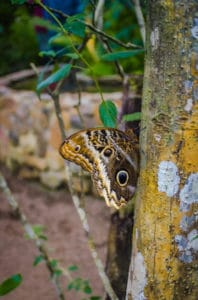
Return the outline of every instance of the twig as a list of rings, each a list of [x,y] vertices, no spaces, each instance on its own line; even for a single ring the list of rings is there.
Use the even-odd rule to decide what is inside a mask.
[[[114,291],[111,286],[109,279],[106,274],[102,263],[97,253],[92,235],[91,235],[88,222],[84,208],[80,205],[80,200],[77,194],[75,193],[71,184],[69,184],[68,187],[75,207],[82,223],[83,228],[87,237],[88,241],[89,248],[102,281],[107,294],[110,295],[111,299],[114,300],[118,300],[117,296],[116,296]],[[59,126],[63,140],[65,139],[65,135],[64,124],[62,116],[61,109],[59,101],[59,95],[54,95],[52,91],[51,96],[53,100],[55,108],[55,112],[58,120]],[[66,161],[66,176],[67,182],[72,182],[70,174],[71,174],[70,168],[68,163]]]
[[[104,270],[103,264],[99,258],[95,248],[94,241],[89,229],[89,226],[85,211],[81,205],[80,206],[80,201],[78,195],[74,193],[74,191],[70,183],[68,186],[74,204],[78,213],[88,240],[88,243],[90,251],[94,260],[105,289],[107,294],[111,297],[112,300],[118,300],[117,296],[116,296],[114,291],[111,286],[109,279],[106,274]],[[65,138],[65,133],[64,124],[61,111],[59,100],[59,96],[57,92],[57,90],[55,94],[48,89],[48,92],[51,96],[53,100],[55,108],[55,110],[59,125],[59,127],[63,141]],[[91,67],[87,61],[82,57],[78,51],[74,46],[72,42],[71,41],[71,45],[72,45],[75,52],[79,55],[82,60],[90,69],[92,71]],[[101,96],[102,101],[104,101],[103,95],[98,83],[97,79],[93,75],[93,79],[99,92]],[[67,182],[72,182],[70,176],[70,169],[68,163],[66,169],[67,178]],[[49,12],[50,8],[46,7],[45,5],[41,4],[40,0],[36,0],[35,2],[40,5],[48,12]],[[65,30],[61,23],[60,27],[64,34]],[[51,14],[57,23],[58,24],[60,23],[58,22],[56,17],[54,17],[51,12]],[[54,11],[56,10],[52,10],[50,11]]]
[[[74,77],[77,88],[78,97],[78,101],[77,105],[74,106],[76,109],[82,125],[83,127],[84,129],[85,127],[85,122],[82,115],[80,110],[81,102],[81,89],[79,83],[77,79],[76,73],[74,73]]]
[[[94,10],[94,24],[97,28],[102,30],[103,26],[103,9],[105,1],[106,0],[98,0],[96,7]]]
[[[52,93],[51,92],[51,96],[53,100],[55,109],[56,115],[58,121],[61,134],[62,138],[63,141],[66,137],[66,136],[64,128],[64,123],[61,111],[59,99],[59,95],[55,95]]]
[[[134,5],[136,15],[138,23],[140,28],[140,32],[142,37],[143,43],[145,46],[145,23],[143,14],[141,9],[140,2],[139,0],[132,0],[132,2]]]
[[[109,279],[106,274],[104,270],[104,267],[99,257],[95,248],[95,244],[92,236],[90,232],[88,221],[86,215],[86,213],[84,209],[81,205],[80,200],[77,194],[75,193],[71,184],[68,185],[68,186],[74,205],[82,223],[83,228],[87,237],[89,248],[93,258],[96,266],[98,270],[99,275],[103,283],[106,293],[110,296],[112,300],[118,300],[117,296],[116,296],[114,291],[111,286]],[[65,135],[64,124],[62,116],[61,109],[59,101],[59,95],[54,95],[53,92],[49,95],[52,97],[54,104],[55,108],[55,112],[58,120],[59,126],[63,140],[65,139]],[[67,182],[72,182],[71,176],[70,175],[71,173],[69,165],[66,161],[66,169],[65,167],[66,174],[66,178]],[[35,70],[35,65],[34,68]]]
[[[103,17],[102,15],[104,3],[104,0],[99,0],[96,7],[94,9],[94,14],[93,12],[94,17],[93,20],[93,24],[95,27],[96,28],[102,30]],[[103,36],[99,36],[99,38],[102,43],[104,48],[108,53],[112,53],[113,52],[109,43],[108,39]],[[124,78],[125,76],[124,71],[122,67],[118,61],[116,60],[115,59],[114,63],[117,69],[118,73],[124,82]]]
[[[123,69],[119,62],[116,60],[114,62],[117,69],[118,73],[122,79],[123,83],[125,81],[124,78],[125,78],[125,74]],[[109,53],[112,53],[113,52],[110,45],[109,44],[107,40],[108,39],[102,38],[101,38],[103,43],[104,43],[105,46],[106,44],[106,48]]]
[[[79,57],[83,63],[87,66],[91,73],[92,77],[94,81],[99,94],[100,94],[101,100],[103,103],[104,101],[104,100],[102,92],[98,83],[98,81],[93,71],[91,66],[88,62],[81,54],[76,47],[75,47],[71,37],[68,34],[68,37],[70,40],[71,45],[74,51]],[[65,14],[64,14],[58,10],[54,9],[52,9],[42,3],[41,0],[34,0],[35,4],[36,4],[42,7],[45,11],[49,13],[54,20],[59,26],[63,34],[67,34],[67,32],[59,20],[53,13],[54,12],[58,13],[66,18],[70,16]],[[83,21],[79,19],[79,22],[84,23]]]
[[[84,25],[92,31],[104,37],[120,46],[126,49],[134,49],[134,48],[138,49],[142,49],[142,47],[129,42],[128,43],[124,43],[121,41],[109,35],[103,31],[98,28],[95,27],[95,26],[80,19],[76,18],[76,20]],[[65,18],[71,17],[70,16],[56,9],[48,7],[48,9],[52,12],[56,13]]]
[[[113,290],[110,283],[109,279],[106,274],[102,263],[97,253],[92,235],[91,235],[87,218],[86,213],[80,202],[80,200],[77,194],[75,193],[73,188],[71,184],[68,184],[68,186],[74,205],[82,223],[83,228],[87,237],[89,248],[102,281],[105,289],[108,295],[110,295],[112,300],[118,300],[118,299]],[[55,102],[59,102],[59,96],[55,97],[52,93],[52,98],[54,102],[54,106],[56,107],[56,114],[57,118],[62,118],[61,110],[60,105]],[[66,179],[68,183],[72,183],[72,180],[70,175],[71,173],[70,168],[68,163],[66,161]],[[63,121],[58,123],[60,124],[59,125],[61,133],[64,132],[64,125]]]
[[[61,287],[56,276],[54,276],[54,271],[51,265],[51,261],[46,250],[42,240],[38,238],[38,237],[35,233],[32,226],[29,222],[27,218],[22,211],[19,205],[11,192],[3,175],[0,172],[0,187],[2,190],[7,199],[9,204],[13,211],[19,219],[24,229],[24,230],[30,239],[34,240],[37,247],[43,258],[50,273],[51,277],[56,289],[58,296],[59,300],[65,300],[65,298]]]
[[[16,82],[19,82],[21,80],[28,79],[26,78],[33,77],[35,75],[35,71],[31,69],[24,69],[26,70],[22,70],[3,76],[0,77],[0,86],[6,86]],[[38,67],[38,72],[43,72],[44,70],[49,71],[51,71],[53,67],[53,66],[44,67],[42,66],[43,67]]]
[[[75,193],[71,184],[67,187],[69,187],[70,194],[72,195],[73,202],[80,218],[84,230],[87,237],[89,247],[91,254],[93,258],[98,271],[100,277],[102,281],[106,292],[110,297],[111,300],[119,300],[116,295],[110,283],[109,279],[104,270],[104,267],[102,262],[100,259],[96,250],[94,241],[92,236],[90,232],[89,226],[85,210],[84,209],[81,205],[80,200],[76,193]],[[65,171],[66,169],[66,176],[67,182],[71,182],[71,178],[70,173],[69,166],[67,162],[65,162],[66,166]]]

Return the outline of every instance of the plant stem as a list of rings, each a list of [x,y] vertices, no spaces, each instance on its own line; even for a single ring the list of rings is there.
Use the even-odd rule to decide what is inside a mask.
[[[98,273],[104,286],[106,293],[110,296],[111,300],[119,300],[116,295],[112,287],[108,277],[105,272],[103,264],[98,255],[93,238],[90,231],[88,222],[86,214],[84,207],[81,206],[79,197],[75,193],[71,184],[69,184],[69,190],[72,196],[73,202],[80,218],[85,233],[87,237],[88,243],[89,248],[94,261],[98,271]],[[65,171],[66,169],[66,174],[67,182],[71,182],[70,170],[66,161],[66,166]]]
[[[35,4],[36,4],[42,7],[54,20],[59,26],[61,28],[62,32],[66,33],[66,30],[64,28],[62,24],[56,16],[55,16],[50,8],[47,8],[49,7],[45,5],[39,0],[34,0]]]
[[[84,25],[92,31],[104,37],[118,45],[126,49],[134,49],[134,48],[138,49],[142,49],[142,47],[129,42],[128,43],[124,43],[121,41],[109,35],[103,31],[98,28],[95,27],[95,26],[80,19],[76,18],[76,20]],[[52,8],[49,7],[49,11],[50,9],[52,13],[53,12],[57,13],[63,17],[67,18],[70,17],[70,16],[56,9]]]
[[[51,96],[53,99],[55,110],[56,116],[59,124],[59,128],[61,133],[62,140],[65,140],[66,136],[64,128],[64,123],[61,110],[59,98],[59,95],[54,95],[52,92]]]
[[[140,2],[139,0],[132,0],[132,2],[134,5],[136,15],[138,23],[140,28],[140,32],[142,37],[143,43],[145,46],[145,34],[146,36],[145,29],[145,23],[143,14],[141,9]]]
[[[24,229],[24,230],[30,239],[35,241],[36,246],[44,259],[45,262],[50,274],[58,295],[59,300],[65,300],[65,298],[61,287],[58,280],[59,279],[54,276],[54,271],[51,265],[51,261],[46,249],[44,245],[42,240],[38,238],[38,237],[35,233],[32,226],[29,222],[27,218],[22,211],[18,203],[10,190],[4,177],[0,171],[0,187],[6,197],[11,208],[15,214],[19,219]]]
[[[68,35],[68,36],[70,40],[71,45],[74,51],[84,63],[88,68],[90,71],[92,77],[95,83],[97,89],[101,97],[101,100],[104,101],[104,98],[100,87],[98,83],[98,81],[95,76],[93,72],[92,68],[85,58],[82,55],[79,51],[79,50],[75,48],[74,44],[71,38],[72,37]],[[59,20],[53,13],[54,12],[52,11],[57,12],[57,10],[53,9],[50,8],[45,5],[39,0],[35,0],[35,3],[42,7],[43,9],[47,11],[59,26],[63,34],[67,34],[67,32]],[[68,17],[68,15],[65,15],[65,17]],[[80,19],[79,21],[81,21]]]
[[[103,282],[104,287],[107,294],[110,295],[112,300],[118,300],[118,299],[113,290],[110,283],[109,279],[106,274],[104,270],[104,267],[97,253],[95,246],[94,240],[91,234],[85,210],[83,206],[81,205],[80,200],[78,196],[75,192],[72,186],[71,172],[70,169],[69,164],[65,161],[66,167],[65,169],[66,173],[66,179],[69,184],[68,185],[68,186],[74,205],[79,216],[82,224],[82,226],[87,237],[89,248],[93,258],[102,282]],[[55,109],[57,118],[61,117],[61,108],[59,102],[59,95],[55,96],[52,94],[51,96],[54,102]],[[59,128],[60,126],[61,135],[64,131],[64,124],[63,122],[59,122]]]
[[[101,279],[104,285],[106,292],[110,296],[112,300],[118,300],[116,295],[111,286],[109,279],[106,274],[102,263],[96,251],[93,238],[90,232],[87,218],[86,213],[84,209],[80,204],[80,200],[78,196],[74,191],[71,185],[69,183],[68,187],[74,204],[78,214],[82,223],[83,228],[86,234],[88,241],[89,248],[97,268]],[[48,88],[48,92],[52,98],[54,103],[55,111],[58,121],[61,134],[63,140],[65,139],[65,135],[64,124],[62,117],[61,109],[59,101],[59,96],[58,91],[52,93]],[[74,51],[80,58],[89,69],[97,89],[100,94],[102,101],[104,101],[103,95],[97,80],[94,75],[91,67],[87,61],[75,47],[70,36],[70,41]],[[63,33],[66,34],[66,31],[58,19],[51,12],[50,14],[54,19],[60,27]],[[70,176],[71,172],[68,164],[67,163],[66,172],[67,182],[71,183],[72,181]],[[49,13],[50,10],[38,0],[34,1]]]

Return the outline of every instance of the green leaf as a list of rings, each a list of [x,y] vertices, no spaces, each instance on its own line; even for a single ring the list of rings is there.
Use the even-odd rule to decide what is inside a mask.
[[[76,278],[68,284],[67,289],[69,290],[74,289],[76,291],[82,290],[81,289],[83,282],[81,278]]]
[[[27,1],[25,0],[11,0],[11,4],[19,4],[20,5],[25,3]]]
[[[82,20],[86,17],[85,16],[84,13],[77,13],[77,14],[70,16],[67,17],[67,23],[71,23],[75,21]]]
[[[79,57],[79,55],[75,53],[66,53],[66,57],[67,56],[73,59],[78,59]]]
[[[62,270],[60,269],[55,269],[54,271],[54,275],[58,277],[62,275]]]
[[[102,57],[101,58],[106,61],[112,61],[120,59],[128,58],[139,54],[144,52],[144,50],[143,49],[139,49],[137,50],[122,51],[118,52],[110,53],[102,55]]]
[[[83,38],[85,34],[85,25],[78,21],[75,21],[69,24],[65,24],[64,28],[68,31],[77,36],[81,38]]]
[[[105,127],[110,127],[114,128],[116,127],[117,115],[117,109],[115,105],[112,101],[108,100],[102,102],[99,107],[99,112],[100,118]]]
[[[38,84],[37,87],[37,92],[39,92],[43,89],[47,87],[53,83],[55,83],[68,76],[70,72],[71,68],[71,64],[66,64],[66,65],[54,73],[52,74],[47,78],[43,81]]]
[[[86,294],[91,294],[92,292],[92,290],[90,286],[88,281],[85,281],[84,283],[83,292]]]
[[[69,291],[73,289],[74,287],[74,286],[73,282],[70,282],[67,286],[67,290]]]
[[[89,73],[90,71],[89,69],[87,73],[91,75],[92,73],[97,76],[103,76],[107,75],[112,74],[113,68],[112,70],[112,66],[111,64],[104,61],[96,61],[98,62],[94,62],[94,64],[93,64],[91,69],[91,73]]]
[[[23,279],[21,274],[16,274],[12,276],[7,279],[0,284],[0,296],[2,296],[9,293],[20,285]]]
[[[54,269],[55,269],[58,263],[58,261],[54,259],[53,258],[50,262],[51,267]]]
[[[78,266],[74,265],[70,265],[70,267],[69,265],[67,269],[69,270],[67,271],[77,271],[78,270]]]
[[[33,263],[33,266],[37,266],[40,262],[44,261],[44,257],[41,255],[40,255],[36,257]]]
[[[48,30],[50,30],[56,32],[60,32],[60,30],[59,26],[54,23],[50,22],[50,20],[45,19],[42,17],[35,16],[31,16],[31,19],[32,23],[35,27],[37,26],[42,27]]]
[[[45,240],[47,240],[47,237],[44,235],[39,235],[39,238]]]
[[[32,226],[32,228],[36,236],[41,239],[46,240],[47,240],[47,238],[44,233],[44,226],[42,225],[37,225],[39,224]]]
[[[48,40],[48,44],[53,47],[54,46],[59,46],[59,48],[63,48],[68,47],[71,43],[70,38],[69,40],[69,36],[65,36],[64,34],[60,33],[57,34],[53,36]]]
[[[75,15],[67,17],[66,23],[64,24],[64,28],[71,33],[81,38],[84,38],[85,34],[85,25],[82,21],[84,16],[82,14],[79,14]]]
[[[122,119],[122,120],[127,122],[130,121],[137,121],[141,120],[141,113],[139,112],[134,112],[136,113],[128,114],[124,115]]]
[[[99,296],[92,296],[88,299],[93,300],[101,300],[101,297]]]
[[[56,52],[52,50],[48,50],[50,51],[43,51],[39,52],[39,56],[42,57],[46,56],[49,57],[55,57],[56,56]]]

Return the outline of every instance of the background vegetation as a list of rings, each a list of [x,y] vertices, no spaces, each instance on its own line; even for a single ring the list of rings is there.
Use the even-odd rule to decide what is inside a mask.
[[[31,61],[38,65],[47,61],[42,59],[39,50],[35,26],[42,24],[42,26],[50,27],[49,23],[43,21],[34,16],[34,6],[30,4],[18,5],[13,5],[10,1],[2,0],[0,6],[1,6],[0,15],[0,58],[0,75],[2,75],[26,68],[28,68]],[[105,2],[103,18],[104,22],[103,30],[108,34],[120,40],[124,43],[130,42],[142,46],[142,41],[133,7],[132,1],[128,0],[123,1],[115,0]],[[84,54],[91,64],[96,75],[115,74],[115,68],[112,63],[102,60],[101,57],[104,53],[101,43],[95,40],[93,36],[93,41],[84,50]],[[143,56],[142,54],[124,57],[122,59],[122,65],[127,73],[143,73]],[[93,17],[93,9],[90,1],[84,0],[84,11],[82,16],[86,21],[91,22]],[[115,43],[111,43],[112,51],[120,51],[121,47]],[[60,47],[68,47],[67,43],[63,42],[59,37],[59,41],[56,41]],[[55,61],[56,57],[52,57]]]
[[[12,5],[8,2],[3,0],[1,4],[2,5],[1,32],[0,41],[2,46],[1,51],[1,63],[0,67],[2,75],[26,68],[33,62],[34,73],[38,73],[38,65],[42,63],[47,66],[51,65],[52,68],[45,70],[38,74],[37,90],[38,96],[44,89],[52,98],[63,140],[65,137],[64,124],[61,114],[61,109],[59,101],[60,89],[66,76],[71,75],[71,70],[79,70],[87,74],[92,78],[101,97],[101,102],[99,108],[101,120],[105,126],[117,127],[117,111],[114,103],[103,98],[103,94],[98,82],[98,77],[105,75],[113,75],[118,74],[121,78],[123,85],[130,74],[143,74],[143,62],[144,48],[132,1],[106,1],[101,15],[103,24],[101,28],[96,23],[101,20],[94,20],[94,11],[98,1],[84,1],[84,9],[82,13],[71,17],[63,16],[66,21],[61,24],[57,19],[57,15],[60,16],[61,12],[57,13],[44,6],[43,8],[50,14],[52,14],[53,23],[34,16],[34,5],[30,3],[37,3],[42,7],[41,1],[33,1],[28,4],[22,0],[11,1]],[[82,223],[95,263],[99,269],[106,293],[113,299],[117,299],[110,282],[104,271],[100,265],[100,261],[95,251],[93,238],[88,228],[87,223],[86,214],[82,216],[82,207],[78,197],[72,189],[72,183],[69,189],[73,197],[73,201]],[[38,233],[33,226],[31,227],[30,237],[36,241],[41,255],[37,257],[36,265],[43,260],[45,261],[52,278],[56,279],[63,274],[56,262],[50,260],[43,246],[43,234]],[[54,31],[54,36],[49,40],[45,51],[39,51],[35,26],[40,26]],[[88,282],[81,279],[77,281],[70,282],[70,289],[80,290],[84,293],[90,294],[91,289]],[[4,281],[1,286],[3,295],[9,283],[15,288],[22,279],[15,276]],[[56,287],[59,292],[59,299],[65,299],[59,286],[59,280],[55,280]],[[11,193],[2,177],[2,184],[10,197]],[[23,215],[18,208],[18,218],[24,223]],[[99,297],[90,297],[89,299],[99,299]],[[135,117],[138,121],[140,117],[139,114]],[[132,218],[127,213],[127,218]],[[134,120],[129,117],[129,121]],[[13,206],[18,206],[13,202]]]

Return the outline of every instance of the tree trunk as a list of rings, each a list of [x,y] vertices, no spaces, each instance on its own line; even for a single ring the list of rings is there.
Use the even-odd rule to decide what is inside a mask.
[[[198,300],[198,232],[197,227],[198,187],[198,73],[198,1],[178,1],[160,0],[154,1],[148,0],[148,7],[146,55],[140,143],[141,147],[141,168],[138,188],[133,239],[133,249],[129,273],[126,299],[140,300],[138,299],[191,300]]]

